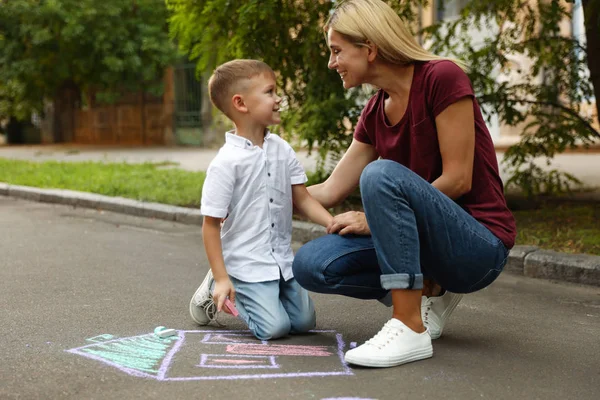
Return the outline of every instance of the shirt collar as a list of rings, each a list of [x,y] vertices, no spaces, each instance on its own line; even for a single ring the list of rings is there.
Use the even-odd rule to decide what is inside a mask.
[[[231,144],[237,147],[241,148],[245,148],[249,149],[253,147],[253,145],[251,141],[243,137],[239,136],[235,134],[235,129],[230,131],[226,132],[225,139],[226,139],[226,143]],[[269,139],[271,135],[270,131],[267,129],[264,139],[265,141]]]

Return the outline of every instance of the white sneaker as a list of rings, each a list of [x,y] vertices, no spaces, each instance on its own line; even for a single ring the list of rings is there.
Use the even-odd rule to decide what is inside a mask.
[[[398,319],[391,318],[384,326],[374,337],[366,342],[362,345],[346,352],[344,360],[348,363],[361,366],[374,367],[392,367],[410,362],[432,357],[433,351],[432,349],[431,338],[427,330],[422,333],[417,333],[408,327]]]
[[[421,314],[424,325],[428,328],[432,339],[436,339],[441,336],[446,321],[461,300],[463,296],[462,294],[457,294],[446,291],[443,296],[431,297],[422,296]]]
[[[212,321],[216,321],[217,313],[216,305],[213,300],[210,290],[214,281],[213,275],[211,270],[209,270],[201,285],[194,294],[190,302],[189,309],[190,315],[193,320],[200,325],[207,325]]]

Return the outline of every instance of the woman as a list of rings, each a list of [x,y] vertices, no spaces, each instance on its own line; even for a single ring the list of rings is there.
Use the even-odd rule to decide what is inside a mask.
[[[418,45],[396,13],[381,0],[350,0],[339,4],[324,27],[331,52],[328,67],[339,73],[346,89],[369,83],[380,89],[366,105],[356,126],[352,143],[329,178],[323,183],[309,188],[311,194],[327,208],[340,203],[359,185],[365,212],[349,212],[337,215],[327,229],[327,235],[308,243],[297,252],[293,267],[295,277],[302,286],[315,292],[340,294],[363,299],[377,299],[393,307],[392,317],[376,335],[364,344],[347,352],[344,359],[351,364],[375,367],[389,367],[433,356],[431,340],[440,336],[446,320],[461,298],[458,293],[470,293],[488,286],[502,271],[516,235],[514,218],[506,205],[493,144],[467,76],[457,63],[431,54]]]

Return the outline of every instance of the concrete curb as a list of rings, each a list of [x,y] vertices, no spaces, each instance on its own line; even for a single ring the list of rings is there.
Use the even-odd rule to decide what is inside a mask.
[[[68,190],[56,189],[44,189],[0,183],[0,195],[13,197],[40,202],[68,205],[79,207],[98,209],[142,217],[153,218],[189,224],[202,225],[202,216],[199,210],[190,208],[173,206],[157,203],[143,202],[126,198],[105,196],[91,193]]]
[[[199,210],[156,203],[143,202],[125,198],[100,195],[84,192],[54,189],[44,189],[22,186],[5,184],[0,182],[0,195],[35,201],[98,209],[142,217],[159,219],[202,226],[202,216]],[[596,256],[584,254],[568,254],[540,249],[534,246],[515,246],[510,252],[505,270],[510,273],[530,277],[596,286],[600,287],[600,256]],[[325,234],[325,229],[318,225],[301,221],[293,221],[293,239],[297,242],[305,243]]]

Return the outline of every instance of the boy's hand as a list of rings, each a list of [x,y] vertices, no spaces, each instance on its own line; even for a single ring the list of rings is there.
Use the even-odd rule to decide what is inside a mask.
[[[231,314],[231,312],[227,308],[223,308],[224,301],[228,296],[231,302],[235,303],[235,290],[233,285],[228,277],[225,279],[219,280],[215,280],[215,285],[214,290],[212,295],[218,311],[224,311]]]

